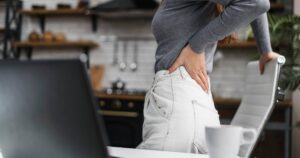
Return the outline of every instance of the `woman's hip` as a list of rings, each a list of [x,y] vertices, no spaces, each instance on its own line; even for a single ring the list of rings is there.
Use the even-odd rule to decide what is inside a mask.
[[[144,113],[145,120],[144,124],[146,125],[157,126],[155,125],[161,126],[164,124],[172,125],[170,124],[179,124],[182,126],[186,125],[189,126],[188,122],[192,122],[197,118],[201,124],[206,126],[219,124],[219,117],[218,113],[215,108],[213,100],[211,94],[211,92],[207,93],[203,91],[201,87],[189,76],[184,67],[180,67],[178,70],[171,74],[168,74],[167,71],[160,71],[157,73],[152,87],[147,94],[145,102]]]
[[[175,110],[174,107],[181,108],[188,108],[188,107],[196,104],[216,112],[211,92],[210,80],[209,83],[209,92],[207,93],[197,84],[195,80],[193,80],[183,66],[180,67],[174,72],[170,74],[164,70],[157,72],[154,81],[153,85],[149,92],[150,101],[154,101],[160,106],[169,106],[173,107],[168,109]]]
[[[160,71],[157,73],[152,87],[147,94],[145,102],[144,112],[143,141],[141,148],[172,151],[195,152],[200,152],[202,153],[206,151],[205,138],[204,132],[205,126],[216,126],[220,125],[219,116],[216,110],[210,93],[208,94],[203,91],[201,87],[196,84],[196,82],[191,79],[183,67],[169,75],[166,71]]]

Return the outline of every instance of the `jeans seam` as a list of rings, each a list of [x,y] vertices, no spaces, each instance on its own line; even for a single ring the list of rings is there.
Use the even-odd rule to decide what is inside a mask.
[[[194,114],[194,132],[193,141],[193,145],[197,148],[195,141],[196,137],[196,130],[197,126],[196,121],[196,109],[194,104],[192,103]]]
[[[171,84],[172,98],[172,104],[170,113],[168,117],[170,119],[171,116],[173,112],[175,101],[174,92],[173,79],[172,77],[171,80]]]
[[[163,146],[163,152],[165,149],[166,144],[168,133],[169,135],[170,127],[171,117],[173,113],[174,109],[175,100],[174,93],[173,78],[171,78],[171,85],[172,97],[172,101],[171,108],[168,118],[167,128],[166,135],[164,139]]]
[[[206,152],[204,150],[200,145],[199,143],[199,146],[196,142],[196,133],[197,123],[196,124],[197,120],[196,114],[197,115],[195,106],[198,106],[193,103],[192,104],[194,112],[194,132],[193,145],[198,151],[197,152],[201,153]]]

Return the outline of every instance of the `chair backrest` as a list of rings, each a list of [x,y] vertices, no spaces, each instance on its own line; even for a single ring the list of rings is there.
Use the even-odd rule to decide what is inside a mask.
[[[259,71],[259,62],[257,61],[249,62],[247,67],[246,74],[246,78],[245,89],[240,106],[233,119],[231,125],[241,126],[245,128],[252,128],[257,131],[257,135],[253,144],[246,145],[242,145],[239,152],[239,156],[244,157],[249,157],[256,143],[258,138],[266,123],[269,117],[273,110],[276,101],[278,80],[280,71],[280,67],[285,63],[285,58],[282,56],[276,59],[271,61],[266,65],[264,74],[262,76]]]

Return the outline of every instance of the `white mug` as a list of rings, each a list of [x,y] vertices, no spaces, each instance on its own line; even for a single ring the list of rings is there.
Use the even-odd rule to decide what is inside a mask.
[[[227,125],[223,126],[223,125],[219,127],[206,127],[205,131],[206,135],[206,141],[208,149],[209,157],[212,158],[236,158],[238,155],[239,150],[241,145],[244,145],[254,143],[257,133],[255,129],[248,129],[237,126],[233,126]]]

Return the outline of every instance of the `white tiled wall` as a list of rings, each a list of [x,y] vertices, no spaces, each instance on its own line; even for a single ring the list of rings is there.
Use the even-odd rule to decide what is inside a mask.
[[[64,32],[67,36],[68,39],[90,39],[95,41],[101,45],[101,47],[92,51],[91,58],[91,64],[105,64],[106,69],[105,78],[103,82],[104,87],[109,87],[111,82],[119,78],[127,82],[127,88],[146,89],[151,85],[154,74],[153,72],[154,62],[155,62],[154,57],[156,46],[155,41],[139,42],[139,54],[138,58],[139,60],[138,71],[134,72],[128,70],[121,72],[117,66],[112,66],[113,50],[113,41],[107,37],[128,35],[135,36],[152,36],[150,29],[151,22],[147,20],[98,20],[98,30],[96,33],[92,32],[91,27],[90,19],[83,16],[79,17],[47,17],[46,24],[46,30],[50,30],[54,32]],[[215,63],[215,67],[214,71],[211,75],[213,93],[217,96],[235,98],[240,98],[243,91],[243,77],[246,64],[257,53],[256,49],[250,50],[222,50],[223,58]],[[81,52],[81,50],[56,50],[34,50],[34,59],[65,58],[77,58]],[[73,0],[24,0],[25,8],[30,8],[33,3],[46,4],[48,8],[55,8],[57,2],[63,2],[70,3],[76,6],[77,1]],[[34,18],[24,17],[23,34],[23,39],[27,38],[28,34],[33,30],[39,31],[38,21]],[[128,63],[132,61],[132,43],[129,46]],[[119,55],[121,56],[122,49],[120,49]],[[95,4],[97,0],[92,0]]]

